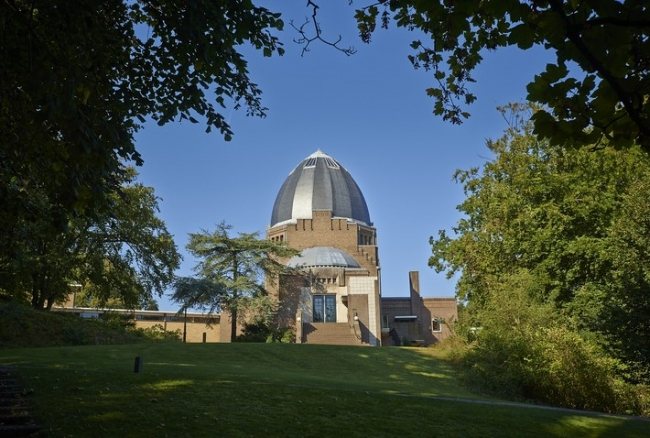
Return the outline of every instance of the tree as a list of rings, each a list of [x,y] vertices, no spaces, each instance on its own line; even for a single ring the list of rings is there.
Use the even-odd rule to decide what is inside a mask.
[[[607,244],[607,249],[612,258],[610,275],[609,288],[591,288],[583,290],[581,295],[595,310],[589,315],[585,315],[586,324],[606,334],[618,356],[636,365],[632,368],[645,374],[650,379],[650,206],[648,196],[650,185],[650,168],[641,168],[623,197],[620,213],[613,222]]]
[[[609,148],[599,151],[554,147],[532,135],[531,124],[525,123],[520,127],[512,127],[502,138],[487,143],[495,158],[480,169],[456,172],[456,179],[465,187],[466,199],[458,208],[465,215],[454,228],[451,236],[444,230],[431,240],[433,255],[428,263],[438,271],[447,271],[450,276],[459,272],[458,295],[469,302],[470,315],[479,315],[498,294],[507,299],[513,279],[525,272],[536,286],[529,290],[531,301],[553,305],[557,312],[572,320],[577,329],[601,334],[611,353],[646,374],[650,369],[647,339],[650,333],[646,318],[650,309],[648,298],[650,285],[645,267],[647,236],[647,213],[650,208],[645,193],[650,165],[648,154],[635,147],[622,151]]]
[[[0,257],[9,258],[23,242],[13,229],[23,223],[40,222],[30,231],[45,233],[37,238],[44,240],[65,229],[71,219],[103,217],[112,209],[113,194],[121,185],[123,164],[141,164],[142,160],[134,145],[134,134],[148,117],[161,125],[177,119],[197,123],[196,117],[204,117],[208,130],[218,129],[228,141],[233,134],[220,110],[227,107],[246,107],[249,115],[264,116],[258,86],[250,80],[247,63],[239,48],[250,45],[267,56],[284,52],[274,32],[283,28],[280,16],[247,0],[178,2],[173,0],[101,1],[38,1],[8,0],[0,3],[0,132],[3,138],[0,149],[0,226],[4,231],[0,237]]]
[[[173,272],[178,267],[180,258],[173,240],[161,219],[157,217],[158,201],[152,188],[134,182],[136,174],[132,168],[122,172],[121,191],[110,193],[112,211],[96,218],[80,217],[68,221],[64,232],[56,232],[50,228],[49,218],[35,219],[29,222],[25,221],[14,226],[15,235],[24,237],[14,247],[15,251],[10,259],[0,259],[0,287],[5,293],[17,298],[28,296],[34,309],[49,308],[58,301],[65,299],[71,290],[70,283],[83,284],[83,295],[89,304],[102,305],[112,302],[130,308],[151,306],[151,301],[155,293],[160,296],[173,279]]]
[[[191,254],[201,259],[195,268],[199,278],[178,278],[172,300],[182,304],[181,312],[190,307],[201,307],[212,313],[223,308],[231,313],[231,339],[236,339],[238,312],[247,300],[266,296],[263,276],[268,282],[278,278],[280,274],[289,272],[289,268],[281,263],[280,259],[294,256],[299,252],[281,243],[259,238],[258,233],[241,233],[236,237],[229,237],[229,231],[232,227],[222,222],[214,232],[204,231],[191,234],[187,248]]]
[[[557,62],[547,64],[545,71],[538,74],[528,86],[528,100],[541,104],[544,109],[534,115],[535,133],[555,144],[594,145],[606,140],[605,144],[630,147],[635,143],[650,152],[650,80],[648,66],[650,62],[650,5],[644,0],[603,0],[595,2],[557,0],[513,1],[493,0],[477,2],[469,0],[450,1],[379,0],[358,9],[355,14],[362,41],[369,42],[379,20],[385,29],[392,20],[397,26],[424,33],[426,39],[411,42],[414,53],[409,58],[414,67],[432,71],[436,85],[426,92],[435,99],[434,113],[453,123],[460,123],[470,115],[464,108],[477,99],[470,87],[475,80],[472,74],[487,52],[511,45],[526,50],[536,45],[554,51]]]

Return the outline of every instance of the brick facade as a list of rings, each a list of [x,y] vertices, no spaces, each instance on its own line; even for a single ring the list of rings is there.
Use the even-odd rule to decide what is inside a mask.
[[[454,325],[458,318],[456,298],[424,298],[420,295],[419,272],[409,272],[409,297],[382,297],[382,345],[429,345],[437,343],[451,335]]]
[[[313,316],[311,305],[312,296],[320,294],[336,296],[336,323],[348,325],[357,336],[357,343],[372,345],[380,345],[380,318],[379,267],[376,232],[374,228],[345,218],[333,218],[330,210],[314,210],[310,219],[299,219],[270,228],[267,234],[269,240],[285,242],[289,246],[298,250],[317,247],[337,248],[348,254],[359,264],[359,268],[332,266],[317,266],[305,268],[306,275],[303,279],[285,278],[280,279],[279,284],[266,286],[282,301],[282,318],[290,325],[311,323]],[[318,326],[321,331],[326,330],[327,326]],[[308,343],[308,329],[305,335]],[[285,264],[289,260],[280,260]]]

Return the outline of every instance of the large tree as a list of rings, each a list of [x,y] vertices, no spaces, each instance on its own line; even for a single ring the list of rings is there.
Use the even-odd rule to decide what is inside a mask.
[[[111,212],[91,217],[76,217],[67,222],[63,231],[52,228],[48,217],[36,218],[14,224],[12,233],[21,238],[13,245],[11,257],[0,259],[0,292],[16,298],[27,298],[35,309],[49,308],[58,301],[65,299],[75,283],[83,286],[83,295],[87,301],[101,306],[114,301],[128,308],[144,307],[150,305],[154,295],[160,296],[173,279],[173,272],[178,267],[180,258],[172,237],[167,230],[163,221],[157,217],[158,199],[151,188],[135,182],[136,173],[132,168],[122,172],[120,189],[109,194],[112,207]],[[34,191],[34,202],[40,201],[39,192]]]
[[[211,313],[224,309],[230,312],[231,320],[231,339],[235,340],[237,333],[237,324],[238,312],[246,300],[267,296],[265,281],[277,281],[278,276],[290,270],[279,260],[298,254],[296,250],[289,248],[286,244],[259,238],[258,233],[241,233],[236,237],[231,237],[229,233],[231,226],[221,222],[213,232],[205,231],[190,234],[190,240],[187,246],[188,251],[201,260],[195,268],[197,278],[179,278],[176,283],[173,299],[182,305],[181,311],[191,307],[205,308]]]
[[[647,187],[650,157],[637,147],[622,151],[609,148],[600,151],[554,147],[531,134],[532,126],[524,122],[522,126],[510,128],[504,137],[487,144],[495,158],[480,168],[457,172],[456,179],[463,184],[467,198],[458,208],[464,215],[450,234],[444,230],[430,240],[434,250],[429,265],[450,274],[461,273],[457,288],[459,297],[468,301],[469,315],[477,315],[493,302],[495,294],[508,295],[511,283],[525,272],[534,288],[529,288],[531,302],[547,303],[574,321],[577,328],[602,334],[613,352],[631,364],[641,364],[639,368],[650,372],[650,331],[647,321],[650,314],[650,285],[647,264],[647,213],[650,206],[644,191]]]
[[[266,111],[260,101],[260,90],[251,80],[241,47],[250,46],[269,56],[283,51],[273,32],[284,27],[278,15],[247,0],[221,1],[197,0],[186,2],[171,0],[78,0],[74,1],[3,0],[0,4],[0,158],[0,257],[10,257],[23,238],[10,231],[20,222],[46,221],[45,227],[62,231],[73,218],[101,215],[112,208],[112,194],[120,186],[122,164],[141,164],[142,160],[134,145],[134,134],[148,117],[161,125],[171,121],[204,119],[208,129],[217,128],[228,141],[233,134],[221,112],[226,106],[247,108],[249,114],[263,116]]]
[[[556,62],[547,64],[546,70],[536,75],[528,86],[528,99],[544,107],[534,115],[535,132],[557,144],[592,145],[606,139],[606,144],[617,146],[631,146],[634,142],[650,152],[650,4],[644,0],[610,0],[588,1],[550,0],[491,0],[485,1],[461,0],[449,1],[379,0],[357,8],[356,15],[362,40],[369,42],[379,20],[383,28],[394,22],[397,26],[422,32],[425,36],[411,43],[414,53],[409,57],[414,67],[432,71],[435,85],[426,92],[435,99],[435,113],[454,123],[459,123],[469,115],[465,108],[477,98],[471,90],[474,71],[488,52],[502,47],[515,46],[525,50],[535,46],[542,46],[555,54]]]

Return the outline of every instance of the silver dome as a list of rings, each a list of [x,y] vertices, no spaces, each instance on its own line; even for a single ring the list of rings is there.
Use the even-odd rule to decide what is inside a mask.
[[[335,267],[358,268],[360,267],[357,261],[349,254],[339,249],[331,247],[313,247],[302,250],[301,254],[290,259],[287,265],[292,268],[307,267]]]
[[[274,204],[271,220],[271,228],[281,223],[294,221],[298,219],[312,219],[312,210],[331,210],[333,217],[346,218],[367,225],[372,225],[366,203],[361,191],[349,172],[345,169],[333,158],[318,150],[300,163],[286,179],[279,192]]]

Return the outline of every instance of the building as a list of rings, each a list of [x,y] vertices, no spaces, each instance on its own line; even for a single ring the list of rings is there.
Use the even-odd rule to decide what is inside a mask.
[[[421,298],[417,273],[410,273],[410,296],[403,298],[381,298],[381,273],[376,233],[363,194],[349,172],[334,158],[318,150],[299,163],[289,175],[281,187],[274,204],[267,236],[271,240],[284,242],[291,247],[302,251],[300,255],[282,262],[303,272],[301,277],[284,277],[271,289],[279,297],[287,324],[296,327],[296,342],[311,343],[378,345],[427,344],[434,343],[448,336],[451,324],[457,317],[455,298]]]
[[[382,345],[429,345],[437,343],[448,337],[452,334],[453,326],[458,317],[456,299],[444,297],[422,297],[420,293],[419,278],[419,273],[411,271],[409,275],[409,297],[382,297]]]
[[[381,272],[376,232],[363,194],[351,175],[337,160],[319,150],[300,162],[283,182],[274,204],[266,237],[301,251],[300,255],[281,261],[300,273],[267,280],[267,289],[280,300],[279,316],[284,325],[295,328],[297,343],[364,345],[431,345],[449,336],[458,313],[455,298],[429,298],[421,296],[418,272],[409,272],[409,295],[404,297],[383,297],[381,290]],[[205,315],[188,313],[186,318],[173,312],[131,312],[137,327],[161,326],[166,330],[184,329],[188,342],[230,342],[230,317],[227,311],[210,320]],[[72,293],[71,298],[60,310],[75,312],[84,317],[96,317],[102,310],[76,308]]]
[[[74,306],[70,301],[62,305],[53,307],[51,310],[55,311],[75,314],[81,318],[90,319],[100,318],[103,314],[122,315],[134,321],[136,328],[145,329],[155,328],[169,332],[176,332],[179,338],[189,343],[205,343],[222,342],[220,315],[214,315],[210,316],[202,313],[190,312],[183,314],[171,311],[160,311],[113,309],[82,307]],[[229,331],[228,325],[224,331]]]
[[[281,280],[276,291],[287,312],[288,323],[296,327],[297,342],[380,345],[381,333],[380,272],[375,229],[372,224],[363,194],[349,172],[334,159],[319,150],[306,158],[291,172],[280,189],[274,204],[267,236],[271,240],[284,242],[291,247],[300,250],[302,254],[284,262],[290,266],[301,269],[306,279],[304,283],[294,278]]]

